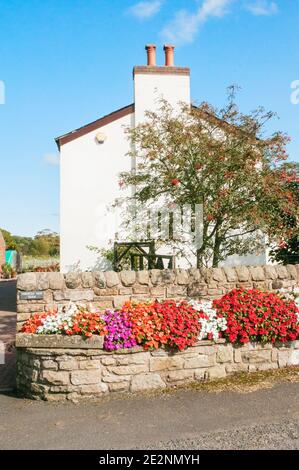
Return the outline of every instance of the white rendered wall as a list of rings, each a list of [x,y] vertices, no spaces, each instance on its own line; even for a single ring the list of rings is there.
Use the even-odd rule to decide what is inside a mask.
[[[181,101],[190,105],[190,75],[181,75],[176,73],[172,74],[146,73],[136,73],[134,80],[135,115],[135,123],[136,125],[144,121],[145,111],[150,110],[154,111],[158,110],[161,105],[160,100],[162,98],[169,102],[175,109]]]
[[[125,155],[129,150],[129,143],[125,135],[123,126],[132,126],[135,114],[131,114],[63,145],[61,149],[61,157],[60,182],[61,188],[60,199],[61,241],[61,271],[104,269],[105,265],[101,264],[98,254],[87,249],[87,246],[96,246],[102,248],[108,248],[109,239],[114,241],[115,228],[114,218],[107,209],[115,199],[125,194],[119,187],[119,172],[131,170],[131,158]],[[102,144],[97,143],[95,136],[100,131],[107,135],[106,141]]]

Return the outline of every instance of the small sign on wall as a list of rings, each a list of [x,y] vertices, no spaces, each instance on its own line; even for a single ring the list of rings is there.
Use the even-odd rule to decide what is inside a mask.
[[[33,291],[29,292],[20,292],[19,295],[19,300],[43,300],[43,291]]]

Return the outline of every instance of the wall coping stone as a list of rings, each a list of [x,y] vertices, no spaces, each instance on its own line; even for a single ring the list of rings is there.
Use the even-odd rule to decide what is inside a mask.
[[[21,333],[16,334],[16,348],[28,348],[67,349],[103,349],[103,336],[95,336],[95,335],[90,338],[84,338],[78,335],[71,336],[57,335],[44,335]]]

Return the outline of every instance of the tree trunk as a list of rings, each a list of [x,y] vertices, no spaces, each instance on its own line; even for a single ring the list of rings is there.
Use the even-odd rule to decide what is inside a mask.
[[[213,260],[212,267],[218,267],[218,266],[220,259],[220,249],[222,240],[221,239],[217,230],[215,234],[215,239],[213,253]]]

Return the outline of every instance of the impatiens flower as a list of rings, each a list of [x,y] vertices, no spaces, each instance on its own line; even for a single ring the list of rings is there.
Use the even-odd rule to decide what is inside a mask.
[[[298,321],[299,309],[293,300],[284,299],[280,296],[272,292],[264,292],[257,289],[246,290],[242,289],[234,289],[219,299],[212,302],[217,311],[217,315],[223,316],[227,322],[227,328],[223,335],[232,343],[238,342],[243,344],[251,341],[255,341],[264,343],[269,342],[273,343],[277,341],[284,342],[295,340],[299,335],[299,323]]]
[[[189,303],[195,310],[199,312],[199,316],[198,320],[201,326],[199,337],[199,340],[207,339],[216,341],[222,336],[222,332],[226,330],[227,326],[227,322],[225,318],[217,315],[217,310],[213,308],[213,302],[204,300],[200,301],[190,300]]]
[[[106,310],[105,314],[103,318],[105,320],[107,329],[107,333],[104,339],[104,348],[107,350],[114,350],[126,348],[131,348],[137,345],[137,341],[133,334],[132,329],[132,325],[126,312],[110,310]]]
[[[176,186],[179,185],[180,182],[179,179],[175,178],[171,181],[172,186]]]

